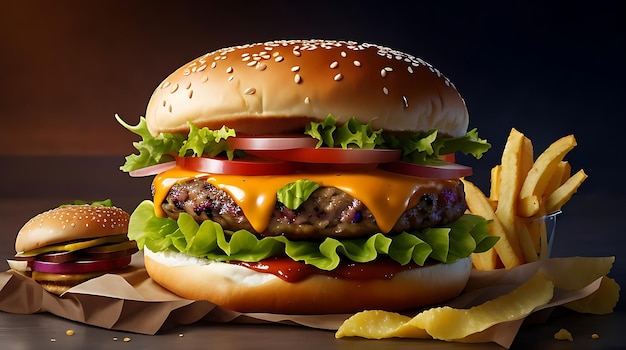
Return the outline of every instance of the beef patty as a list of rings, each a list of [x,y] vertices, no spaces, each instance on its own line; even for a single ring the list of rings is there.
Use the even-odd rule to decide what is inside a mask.
[[[199,222],[210,219],[218,223],[226,230],[234,231],[244,229],[261,236],[272,236],[283,235],[292,240],[305,239],[319,239],[330,237],[354,238],[371,235],[380,231],[371,212],[361,201],[334,187],[321,187],[314,191],[306,201],[293,211],[277,201],[269,224],[265,232],[256,232],[240,208],[228,193],[201,179],[196,179],[177,184],[172,187],[161,206],[169,217],[176,219],[181,212],[186,212]],[[427,193],[422,196],[416,206],[409,208],[402,214],[389,234],[421,229],[451,222],[460,217],[467,210],[462,182],[458,181],[458,185],[452,188],[432,189],[432,193]]]

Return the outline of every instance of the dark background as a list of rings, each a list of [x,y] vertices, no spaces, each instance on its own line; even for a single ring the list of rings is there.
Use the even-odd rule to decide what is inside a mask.
[[[4,1],[0,6],[0,152],[4,179],[0,196],[18,196],[30,193],[14,182],[35,181],[42,173],[23,170],[35,168],[67,173],[78,185],[66,189],[48,183],[39,193],[78,195],[96,179],[103,197],[136,190],[139,196],[147,196],[146,181],[131,179],[117,170],[125,155],[133,152],[133,136],[115,122],[115,112],[133,125],[144,112],[153,89],[173,70],[204,53],[226,46],[275,39],[300,38],[346,39],[380,44],[411,53],[435,65],[454,82],[468,104],[472,126],[493,144],[493,150],[479,161],[460,159],[476,168],[473,180],[483,188],[487,186],[489,169],[498,162],[507,135],[513,126],[531,138],[538,152],[560,137],[574,132],[580,145],[567,157],[575,171],[583,167],[590,176],[580,193],[623,195],[621,151],[625,112],[624,61],[626,2],[617,1],[563,2],[368,1],[166,1]],[[56,155],[75,156],[60,160]]]
[[[487,190],[490,168],[498,163],[507,136],[513,126],[532,139],[537,153],[562,136],[573,133],[579,144],[567,157],[575,171],[583,167],[589,176],[561,218],[553,256],[618,256],[613,272],[623,287],[625,266],[620,244],[623,230],[620,216],[625,208],[626,191],[623,181],[622,148],[626,102],[625,75],[626,1],[479,1],[245,1],[241,0],[203,1],[31,1],[0,1],[0,202],[2,209],[0,235],[13,237],[27,219],[63,201],[112,198],[115,204],[129,211],[142,199],[150,197],[150,178],[132,178],[118,170],[126,155],[134,152],[134,136],[118,125],[114,118],[116,112],[133,125],[143,113],[154,88],[171,72],[196,57],[222,47],[267,40],[302,38],[343,39],[376,43],[404,51],[432,63],[454,82],[466,101],[470,114],[470,127],[479,127],[480,135],[493,143],[493,150],[478,161],[459,157],[461,162],[474,166],[475,175],[470,179]],[[10,255],[12,248],[5,245],[2,255]],[[550,340],[554,331],[543,334]]]

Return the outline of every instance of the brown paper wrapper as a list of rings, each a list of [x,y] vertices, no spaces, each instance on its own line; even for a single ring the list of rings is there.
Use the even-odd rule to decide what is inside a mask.
[[[181,298],[158,285],[147,275],[142,262],[135,259],[128,268],[117,274],[107,274],[83,283],[70,289],[60,297],[47,292],[30,278],[12,270],[0,273],[0,310],[9,313],[27,314],[47,312],[70,320],[104,328],[146,334],[155,334],[171,326],[189,324],[200,321],[223,323],[280,323],[327,330],[337,330],[351,314],[315,315],[286,315],[263,313],[240,313],[220,307],[205,301],[194,301]],[[527,264],[511,270],[485,271],[473,271],[465,293],[445,304],[457,308],[468,308],[507,293],[525,282],[541,268],[550,271],[550,264],[559,264],[554,258],[540,262]],[[508,348],[513,341],[522,323],[527,317],[496,324],[488,329],[460,340],[464,342],[494,342]],[[590,295],[599,288],[600,278],[576,290],[565,290],[557,289],[551,302],[533,311],[535,316],[546,317],[541,312]]]

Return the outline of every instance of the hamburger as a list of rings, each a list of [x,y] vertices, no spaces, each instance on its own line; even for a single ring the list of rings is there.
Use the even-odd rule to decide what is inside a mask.
[[[473,130],[468,131],[469,118],[465,103],[451,82],[430,64],[409,54],[374,44],[323,40],[291,40],[250,44],[220,49],[206,54],[180,67],[159,84],[148,103],[146,114],[133,126],[116,117],[120,124],[143,138],[133,144],[139,152],[128,156],[120,169],[134,176],[153,176],[151,200],[142,201],[131,215],[128,234],[143,249],[146,271],[154,281],[184,298],[207,301],[236,311],[300,314],[348,313],[366,309],[403,310],[441,302],[461,293],[471,271],[471,253],[487,250],[495,243],[483,218],[467,214],[461,177],[471,175],[471,168],[454,163],[455,153],[470,154],[478,158],[491,146]]]
[[[109,200],[90,204],[64,205],[39,214],[28,221],[18,232],[15,243],[16,256],[7,261],[11,268],[30,277],[48,291],[59,296],[75,285],[110,272],[117,272],[129,265],[132,255],[138,251],[136,242],[129,240],[127,235],[129,215],[125,210],[112,206]]]

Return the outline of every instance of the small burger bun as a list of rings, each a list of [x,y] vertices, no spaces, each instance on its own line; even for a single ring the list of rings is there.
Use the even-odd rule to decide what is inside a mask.
[[[8,261],[10,268],[30,277],[51,293],[59,295],[76,285],[90,279],[125,267],[130,263],[131,257],[137,250],[135,241],[130,241],[126,235],[128,231],[129,214],[119,207],[99,205],[65,205],[44,212],[30,219],[18,232],[15,243],[16,256]]]

